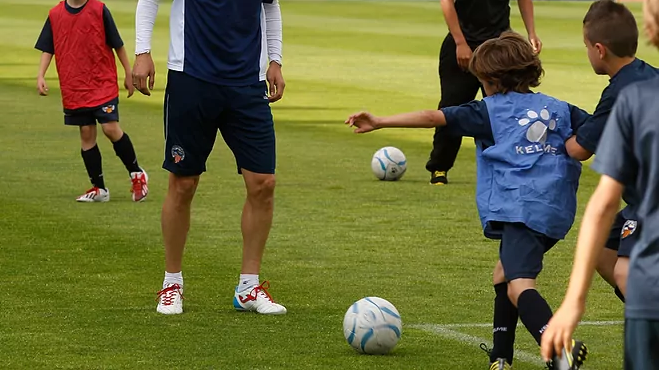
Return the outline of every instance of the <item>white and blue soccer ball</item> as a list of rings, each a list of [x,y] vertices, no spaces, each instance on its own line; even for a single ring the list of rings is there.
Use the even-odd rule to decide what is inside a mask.
[[[359,300],[350,306],[345,315],[343,322],[343,327],[344,335],[348,343],[360,353],[369,354],[378,354],[383,355],[389,353],[396,345],[400,339],[402,331],[402,323],[400,315],[398,311],[391,303],[384,299],[377,297],[366,297]]]
[[[380,149],[373,155],[371,165],[373,174],[380,180],[389,181],[395,181],[401,179],[407,169],[406,158],[402,151],[395,147],[388,146]]]

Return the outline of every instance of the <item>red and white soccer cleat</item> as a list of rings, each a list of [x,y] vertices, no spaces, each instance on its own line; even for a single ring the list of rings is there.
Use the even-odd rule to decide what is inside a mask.
[[[148,194],[148,175],[143,169],[142,172],[132,172],[130,175],[132,186],[131,190],[132,194],[132,200],[135,202],[140,202],[145,200]]]
[[[233,301],[234,308],[238,311],[254,311],[260,314],[278,315],[282,314],[286,314],[287,311],[285,307],[274,302],[271,296],[268,292],[269,284],[266,280],[259,285],[241,292],[238,291],[238,287],[236,287],[235,294]]]
[[[170,284],[166,284],[162,290],[157,293],[159,302],[157,308],[157,312],[168,315],[173,314],[181,314],[183,311],[182,304],[183,306],[183,298],[181,285],[175,283]]]
[[[110,198],[109,190],[96,187],[93,187],[87,191],[82,195],[76,198],[76,202],[109,202]]]

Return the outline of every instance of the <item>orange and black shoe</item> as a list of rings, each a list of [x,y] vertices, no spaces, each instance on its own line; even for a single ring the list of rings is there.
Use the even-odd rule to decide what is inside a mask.
[[[432,185],[446,185],[448,182],[447,176],[447,172],[445,171],[434,171],[431,176],[430,183]]]

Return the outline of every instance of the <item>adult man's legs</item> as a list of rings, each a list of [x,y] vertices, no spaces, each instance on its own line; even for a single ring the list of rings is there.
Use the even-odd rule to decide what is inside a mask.
[[[441,91],[441,98],[438,108],[460,105],[472,101],[475,97],[481,85],[477,78],[467,71],[462,69],[458,64],[456,54],[456,45],[451,35],[447,35],[441,47],[439,61],[439,71]],[[447,184],[447,171],[452,168],[461,145],[462,137],[447,134],[443,128],[436,128],[433,141],[433,148],[425,168],[431,173],[431,184],[438,185]]]
[[[182,296],[183,292],[182,259],[187,236],[190,226],[190,215],[191,205],[199,180],[199,176],[180,176],[170,173],[169,178],[168,191],[162,208],[161,223],[165,249],[165,258],[166,270],[163,288],[159,294],[160,300],[157,311],[164,314],[182,314]]]

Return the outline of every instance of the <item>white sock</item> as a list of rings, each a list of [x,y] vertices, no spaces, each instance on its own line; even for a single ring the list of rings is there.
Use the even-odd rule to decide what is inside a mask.
[[[164,285],[169,284],[171,284],[176,283],[180,285],[182,290],[183,288],[183,281],[182,272],[175,273],[171,273],[165,272],[165,275],[163,283],[163,288],[167,287]]]
[[[238,288],[238,292],[242,292],[248,289],[255,287],[259,285],[259,275],[257,274],[240,274],[240,276]]]

